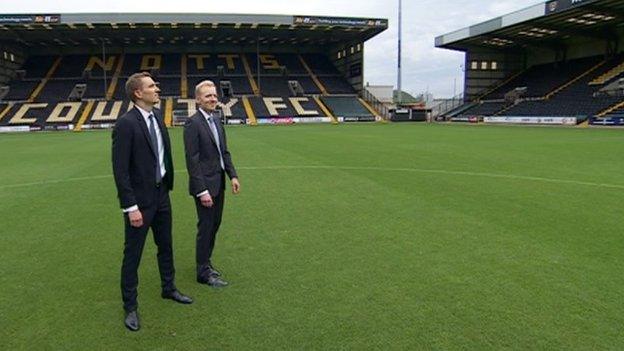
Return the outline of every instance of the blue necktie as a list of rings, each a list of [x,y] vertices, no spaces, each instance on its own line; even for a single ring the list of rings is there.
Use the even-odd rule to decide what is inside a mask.
[[[209,115],[208,122],[209,122],[209,126],[210,128],[216,143],[217,148],[219,152],[220,160],[220,164],[222,169],[225,169],[221,150],[220,145],[220,141],[218,132],[214,118],[212,115]]]

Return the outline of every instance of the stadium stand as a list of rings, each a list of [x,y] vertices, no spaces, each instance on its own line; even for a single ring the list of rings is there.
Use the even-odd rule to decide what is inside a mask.
[[[593,57],[565,62],[551,63],[533,66],[525,72],[482,98],[482,100],[486,100],[505,99],[505,94],[514,89],[520,87],[526,88],[525,98],[534,97],[542,97],[550,92],[572,80],[589,69],[601,62],[601,57]]]
[[[186,55],[186,73],[183,78],[182,54],[171,54],[163,55],[150,53],[142,55],[138,54],[124,55],[109,56],[106,62],[96,56],[76,55],[61,57],[60,63],[32,102],[45,105],[24,105],[27,116],[16,120],[4,119],[5,124],[29,124],[44,125],[45,116],[53,111],[55,103],[93,100],[103,102],[94,104],[87,121],[110,122],[115,120],[115,116],[126,111],[129,104],[126,100],[123,83],[128,75],[139,70],[150,71],[158,81],[163,99],[171,99],[172,109],[178,111],[175,116],[181,116],[190,110],[185,106],[192,103],[193,87],[201,81],[210,78],[221,89],[222,83],[228,88],[227,93],[232,98],[247,96],[253,113],[259,120],[281,118],[329,118],[328,114],[312,96],[321,92],[296,55],[290,54],[271,55],[219,54]],[[360,117],[364,120],[370,120],[373,116],[360,102],[353,87],[341,76],[328,68],[331,64],[327,58],[320,54],[312,57],[316,69],[324,75],[319,78],[328,93],[339,96],[327,96],[322,99],[333,116],[353,118]],[[27,101],[42,79],[31,79],[27,81],[14,80],[10,85],[11,89],[4,101],[11,102]],[[242,104],[242,99],[228,99],[223,105],[233,102],[224,113],[227,117],[246,121],[249,114]],[[257,76],[258,69],[250,69],[253,74],[251,78],[246,74],[242,62],[242,56],[249,56],[253,59],[264,58],[265,66],[260,65],[260,77]],[[48,56],[31,56],[24,65],[35,67],[40,62],[50,65],[56,58]],[[121,62],[119,82],[113,85],[113,72]],[[111,99],[121,102],[122,108],[114,108],[116,102],[106,102],[107,92],[112,89]],[[255,96],[250,80],[259,85],[260,96]],[[302,94],[290,87],[289,81],[295,81],[301,88]],[[183,90],[187,90],[187,99],[180,104],[176,100],[181,99]],[[58,112],[63,116],[77,110],[62,109]],[[61,120],[77,123],[78,113],[72,118],[66,118]],[[76,95],[75,90],[84,84],[84,93]],[[40,70],[33,74],[42,75],[44,70]],[[19,111],[12,109],[7,116]],[[78,111],[84,111],[85,107],[81,106]]]
[[[331,46],[358,38],[356,42],[362,42],[387,28],[387,20],[367,20],[359,24],[348,18],[339,27],[307,23],[324,18],[300,18],[289,16],[275,16],[268,19],[262,16],[253,17],[261,23],[240,23],[244,30],[229,25],[236,15],[222,15],[223,25],[212,20],[210,24],[197,23],[194,15],[179,15],[193,19],[183,25],[190,34],[185,43],[178,43],[171,28],[163,28],[147,14],[125,15],[128,24],[123,29],[116,23],[119,33],[110,33],[110,38],[91,40],[83,35],[93,27],[110,28],[110,22],[92,23],[91,19],[77,14],[60,16],[86,27],[59,23],[26,27],[6,25],[22,35],[22,41],[37,40],[38,49],[26,58],[8,83],[8,92],[0,101],[0,127],[29,126],[33,129],[81,129],[110,127],[120,115],[133,106],[125,97],[124,84],[128,76],[138,71],[150,71],[161,89],[161,107],[167,124],[179,124],[196,109],[193,97],[195,84],[206,79],[214,80],[221,97],[220,109],[227,123],[251,123],[336,122],[347,117],[351,120],[370,120],[375,115],[365,107],[361,95],[363,89],[362,76],[349,75],[341,61],[332,58],[336,51]],[[260,26],[267,32],[267,37],[258,37],[262,45],[271,42],[270,49],[258,51],[258,45],[249,38],[249,31]],[[66,43],[56,35],[55,29],[70,37],[76,47],[65,50]],[[357,49],[349,59],[357,63],[363,60],[363,52]],[[47,40],[57,44],[58,49],[48,49],[38,44]],[[330,33],[335,37],[332,45],[324,45]],[[210,36],[201,36],[202,29],[209,27]],[[233,45],[234,41],[245,42],[247,46]],[[111,46],[104,52],[100,50],[102,45]],[[322,29],[318,33],[310,27]],[[280,29],[284,21],[289,24]],[[127,53],[126,46],[133,48]],[[190,46],[196,51],[187,51]]]
[[[446,34],[436,38],[436,47],[466,52],[464,105],[439,112],[453,121],[475,121],[480,120],[504,123],[532,123],[567,124],[598,120],[619,118],[624,100],[624,57],[621,42],[624,32],[621,14],[624,9],[624,2],[612,0],[578,1],[563,1],[549,0],[544,3],[531,6],[518,12],[502,16],[489,22]],[[597,41],[607,45],[596,46]]]

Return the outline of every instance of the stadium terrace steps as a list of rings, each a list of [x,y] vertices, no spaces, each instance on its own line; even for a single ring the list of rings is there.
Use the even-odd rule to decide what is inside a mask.
[[[624,72],[624,62],[622,62],[608,71],[597,77],[588,83],[590,85],[602,85],[621,74]]]
[[[328,95],[328,93],[325,87],[324,86],[317,77],[313,71],[307,63],[302,55],[298,55],[298,57],[302,65],[308,73],[310,77],[320,92],[320,93],[324,95]]]
[[[360,104],[366,108],[366,110],[368,110],[370,114],[376,118],[378,118],[380,114],[379,113],[378,111],[377,111],[363,99],[361,98],[356,99],[360,102]]]
[[[326,116],[330,117],[332,125],[333,124],[337,124],[338,122],[335,115],[333,114],[321,100],[319,96],[315,96],[314,99],[323,112]]]
[[[124,64],[126,56],[122,54],[120,54],[118,59],[117,66],[114,73],[109,86],[108,87],[105,94],[107,100],[113,99],[112,98],[115,93],[118,83]]]
[[[75,131],[81,131],[83,126],[90,114],[92,110],[94,103],[94,101],[89,101],[85,106],[83,109],[79,119],[74,130]]]
[[[248,62],[245,56],[246,55],[241,55],[243,64],[247,77],[248,80],[254,95],[258,96],[260,93],[257,83],[253,76]]]
[[[165,100],[164,117],[164,122],[167,127],[171,127],[173,124],[173,103],[172,98],[168,98]]]
[[[2,121],[7,114],[11,109],[13,107],[13,103],[3,103],[5,104],[0,104],[0,122]]]
[[[186,54],[182,55],[180,66],[181,65],[180,89],[180,94],[182,98],[187,98],[188,96],[188,79],[187,75],[188,67],[188,58]]]
[[[619,101],[619,102],[598,113],[596,116],[600,118],[620,117],[624,117],[624,101]]]
[[[247,97],[242,97],[242,100],[246,114],[246,115],[249,120],[251,125],[257,125],[257,120],[254,112],[250,102],[249,101]]]

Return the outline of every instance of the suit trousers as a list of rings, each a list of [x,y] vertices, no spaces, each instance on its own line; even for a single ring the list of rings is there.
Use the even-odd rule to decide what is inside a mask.
[[[121,273],[121,290],[125,311],[132,311],[137,309],[137,303],[138,270],[148,230],[152,229],[154,240],[157,247],[157,258],[161,281],[162,293],[168,293],[175,290],[174,279],[175,275],[172,245],[172,214],[169,193],[165,184],[153,189],[156,193],[154,205],[140,209],[143,217],[143,226],[137,228],[130,225],[128,214],[124,214],[125,230],[124,252]]]
[[[197,277],[207,278],[206,274],[209,274],[210,261],[215,244],[217,232],[220,226],[224,207],[225,187],[225,176],[223,176],[219,195],[212,197],[213,203],[213,207],[206,207],[202,205],[199,198],[195,197],[196,210],[198,218],[196,244],[196,259]]]

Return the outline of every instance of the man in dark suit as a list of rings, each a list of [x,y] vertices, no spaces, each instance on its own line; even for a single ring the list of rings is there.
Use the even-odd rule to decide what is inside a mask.
[[[142,72],[130,76],[125,86],[127,95],[134,103],[134,107],[118,119],[112,134],[112,163],[115,182],[121,207],[124,215],[125,229],[124,251],[121,275],[121,290],[125,313],[124,323],[129,330],[136,331],[140,328],[137,306],[138,269],[148,230],[152,229],[154,240],[158,248],[157,257],[161,281],[162,297],[186,304],[192,303],[192,299],[176,290],[174,279],[175,273],[173,260],[171,226],[172,220],[169,192],[173,187],[174,176],[170,141],[167,129],[164,125],[160,111],[154,107],[159,101],[159,88],[148,73]]]
[[[225,191],[225,174],[230,178],[233,193],[238,194],[240,190],[240,184],[227,145],[225,131],[215,110],[218,102],[218,98],[215,85],[212,81],[202,81],[196,86],[195,93],[198,111],[186,121],[184,132],[184,140],[186,163],[189,176],[189,194],[194,198],[198,217],[196,244],[196,264],[197,282],[215,287],[222,287],[228,284],[212,264],[211,257],[215,243],[216,235],[222,219]]]

